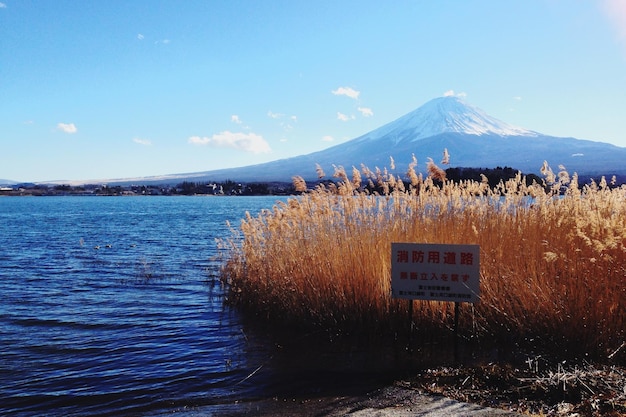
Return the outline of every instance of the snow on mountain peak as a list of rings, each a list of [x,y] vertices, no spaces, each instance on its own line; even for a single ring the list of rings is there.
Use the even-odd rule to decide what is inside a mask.
[[[434,98],[417,109],[382,127],[368,134],[368,139],[376,139],[384,136],[391,135],[396,137],[396,141],[407,140],[413,141],[445,133],[460,133],[474,135],[481,135],[492,134],[502,136],[538,136],[537,132],[532,131],[506,123],[490,116],[482,110],[467,103],[458,97],[450,96]]]

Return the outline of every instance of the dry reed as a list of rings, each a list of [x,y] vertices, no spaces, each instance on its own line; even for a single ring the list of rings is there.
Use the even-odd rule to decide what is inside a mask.
[[[466,181],[455,183],[445,180],[445,173],[430,160],[427,167],[429,175],[425,178],[415,172],[417,162],[414,156],[404,181],[384,170],[354,169],[350,180],[342,167],[335,167],[336,184],[321,185],[253,217],[249,213],[233,237],[221,243],[228,257],[222,268],[223,281],[229,285],[229,301],[272,321],[325,328],[337,332],[368,332],[386,335],[403,332],[407,315],[407,301],[392,299],[390,294],[391,242],[479,244],[481,252],[481,298],[479,303],[461,305],[461,328],[465,336],[486,342],[523,344],[539,351],[557,352],[562,356],[586,354],[597,359],[606,358],[626,340],[626,187],[612,188],[603,180],[580,187],[576,174],[571,176],[563,169],[555,175],[546,163],[542,169],[545,183],[528,185],[522,174],[491,189],[487,182]],[[415,301],[414,320],[420,329],[433,330],[449,328],[452,309],[448,302]],[[299,190],[307,189],[303,179],[298,177],[294,181]],[[379,192],[369,192],[373,185]]]

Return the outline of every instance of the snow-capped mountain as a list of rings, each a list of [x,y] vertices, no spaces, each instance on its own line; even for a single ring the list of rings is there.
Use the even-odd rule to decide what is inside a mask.
[[[433,99],[417,109],[359,138],[360,141],[371,140],[378,140],[385,137],[391,137],[396,143],[407,140],[415,141],[445,133],[458,133],[472,135],[526,136],[539,136],[538,133],[519,127],[511,125],[490,116],[483,111],[469,104],[457,97],[450,96]]]
[[[362,163],[371,169],[389,167],[390,157],[394,158],[397,175],[405,174],[414,154],[418,161],[417,169],[424,173],[429,156],[438,164],[445,148],[450,153],[450,167],[492,168],[508,166],[526,173],[538,173],[544,161],[548,161],[555,171],[563,164],[570,173],[576,172],[582,175],[626,175],[626,148],[595,141],[554,137],[511,125],[490,116],[483,111],[456,97],[440,97],[432,100],[415,110],[383,126],[357,138],[315,153],[245,167],[193,173],[144,178],[142,182],[222,181],[228,179],[245,182],[290,181],[293,176],[299,175],[308,180],[317,180],[316,164],[320,164],[328,176],[333,174],[333,165],[343,166],[349,171],[352,166],[360,167]],[[122,183],[125,181],[112,181],[109,183]]]

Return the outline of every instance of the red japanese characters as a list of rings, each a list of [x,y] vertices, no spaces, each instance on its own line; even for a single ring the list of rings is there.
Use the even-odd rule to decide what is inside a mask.
[[[424,244],[404,243],[392,243],[392,296],[398,298],[451,301],[477,302],[479,294],[479,245]]]

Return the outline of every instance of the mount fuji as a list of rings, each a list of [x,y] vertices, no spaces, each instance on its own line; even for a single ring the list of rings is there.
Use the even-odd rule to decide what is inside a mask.
[[[437,164],[446,148],[450,154],[450,167],[492,168],[508,166],[526,173],[538,173],[544,161],[548,162],[556,172],[561,164],[571,173],[576,172],[581,175],[626,175],[626,148],[596,141],[548,136],[534,131],[514,126],[499,120],[459,98],[450,96],[433,99],[415,110],[381,127],[354,139],[318,152],[251,166],[194,173],[142,178],[141,182],[206,181],[222,181],[228,179],[244,182],[290,181],[294,175],[300,175],[306,180],[317,180],[316,164],[320,165],[328,176],[334,172],[333,165],[345,167],[348,173],[352,166],[360,167],[362,163],[371,169],[389,167],[391,156],[396,163],[394,172],[402,176],[406,171],[414,154],[418,161],[417,170],[425,171],[427,158],[432,158]]]

